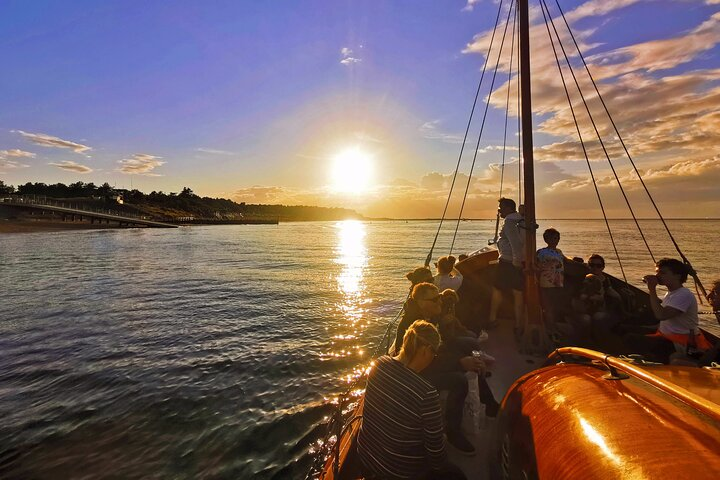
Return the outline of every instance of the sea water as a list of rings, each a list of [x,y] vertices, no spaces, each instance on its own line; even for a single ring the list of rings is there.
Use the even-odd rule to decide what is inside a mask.
[[[349,376],[367,361],[390,320],[397,314],[410,286],[403,274],[423,263],[438,227],[437,221],[343,221],[276,225],[185,227],[174,230],[137,229],[0,235],[0,474],[1,478],[303,478],[311,459],[307,449],[323,434],[318,424],[332,411],[327,402],[346,388]],[[541,221],[541,230],[552,225],[563,234],[559,246],[567,256],[604,255],[609,273],[622,275],[603,221]],[[679,243],[706,283],[720,275],[714,250],[720,231],[718,221],[685,220],[668,222]],[[611,224],[627,280],[642,288],[641,276],[653,272],[653,263],[632,222],[623,220]],[[485,246],[493,234],[494,221],[460,221],[453,253],[470,252]],[[659,221],[641,222],[656,257],[677,255]],[[456,223],[445,222],[433,257],[448,254]]]

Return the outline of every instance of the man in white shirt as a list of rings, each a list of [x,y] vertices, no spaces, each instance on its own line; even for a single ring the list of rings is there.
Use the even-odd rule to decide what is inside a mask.
[[[502,298],[502,290],[512,289],[514,307],[515,327],[516,334],[520,334],[524,325],[523,318],[523,297],[524,281],[522,269],[524,262],[524,236],[518,225],[524,219],[516,210],[516,205],[513,199],[506,198],[500,198],[498,212],[503,221],[496,244],[499,252],[499,260],[493,285],[490,314],[487,325],[491,327],[497,325],[497,314]]]

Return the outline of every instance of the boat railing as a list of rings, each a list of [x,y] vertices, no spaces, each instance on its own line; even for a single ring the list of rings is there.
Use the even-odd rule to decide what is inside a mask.
[[[720,406],[701,397],[646,370],[621,359],[601,352],[579,347],[562,347],[557,349],[549,355],[548,359],[558,358],[562,360],[565,355],[574,355],[597,361],[605,365],[609,370],[611,375],[605,378],[616,379],[628,378],[617,374],[620,372],[635,377],[649,384],[710,417],[720,422]]]

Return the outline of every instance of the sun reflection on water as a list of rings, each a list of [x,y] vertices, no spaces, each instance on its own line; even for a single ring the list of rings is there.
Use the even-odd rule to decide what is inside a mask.
[[[334,308],[335,314],[340,320],[340,328],[332,337],[332,351],[327,354],[328,357],[341,358],[352,356],[362,357],[365,352],[357,342],[359,334],[366,325],[365,318],[367,312],[366,305],[370,300],[367,296],[367,287],[365,281],[365,271],[369,259],[367,247],[365,242],[366,232],[366,225],[360,221],[348,220],[334,224],[338,235],[334,261],[341,269],[337,275],[336,279],[339,296]]]

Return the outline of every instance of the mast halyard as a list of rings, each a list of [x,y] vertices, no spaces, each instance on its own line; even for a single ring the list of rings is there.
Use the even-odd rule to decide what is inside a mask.
[[[518,0],[519,18],[519,39],[521,115],[521,125],[524,187],[525,227],[525,300],[527,308],[528,325],[541,325],[541,311],[539,303],[539,296],[534,265],[536,246],[536,218],[534,181],[531,87],[529,23],[528,0]]]

